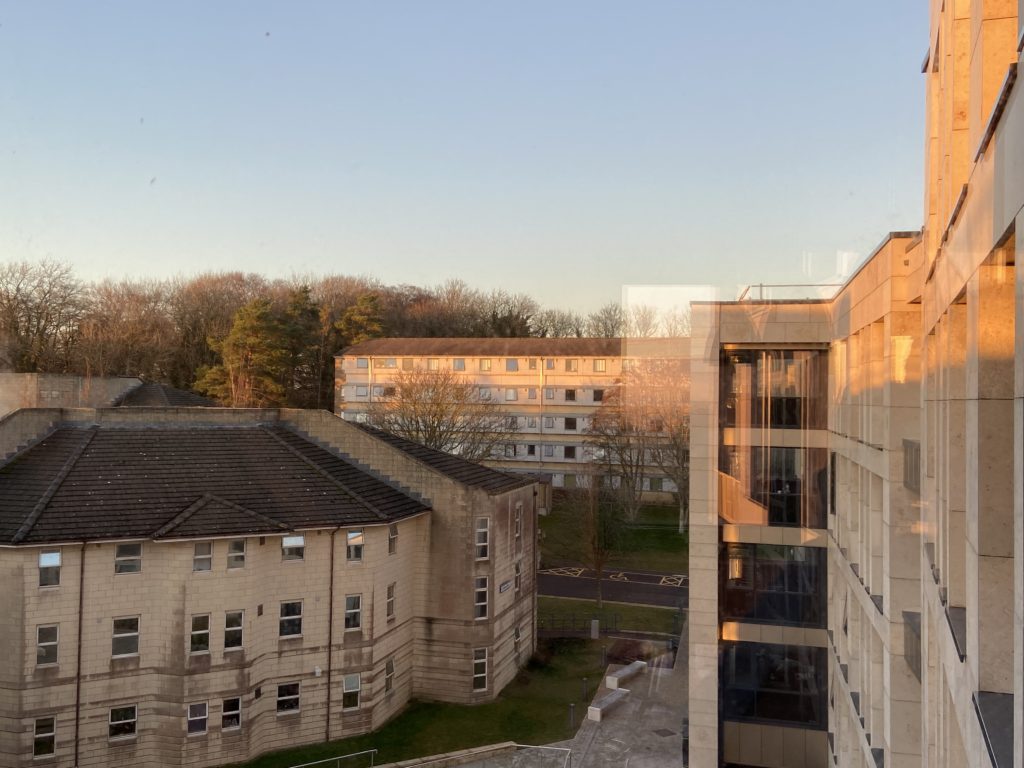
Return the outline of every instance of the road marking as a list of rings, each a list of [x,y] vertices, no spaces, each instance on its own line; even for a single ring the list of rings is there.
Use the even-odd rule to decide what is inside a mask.
[[[555,568],[538,571],[540,572],[538,573],[577,578],[581,576],[585,569],[577,567],[559,567]]]
[[[687,577],[682,575],[673,575],[669,576],[665,576],[661,577],[659,584],[666,586],[675,586],[679,587],[683,586]]]
[[[616,573],[611,573],[607,578],[610,580],[620,581],[624,581],[628,582],[629,579],[624,572],[618,572]]]

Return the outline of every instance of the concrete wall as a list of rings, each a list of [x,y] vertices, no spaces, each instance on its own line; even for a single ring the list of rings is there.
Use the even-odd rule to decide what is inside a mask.
[[[141,380],[133,377],[84,377],[72,375],[21,373],[0,373],[0,417],[20,408],[89,407],[101,407],[109,405],[122,394],[141,385]]]

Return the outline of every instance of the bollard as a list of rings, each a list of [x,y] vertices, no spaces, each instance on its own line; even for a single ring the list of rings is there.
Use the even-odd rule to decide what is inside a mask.
[[[588,688],[587,686],[588,680],[585,676],[582,680],[582,688],[581,701],[586,702],[587,700]]]
[[[569,707],[569,728],[570,732],[575,730],[575,714],[574,716],[575,704],[570,702]]]
[[[602,644],[602,666],[607,668],[607,646]]]

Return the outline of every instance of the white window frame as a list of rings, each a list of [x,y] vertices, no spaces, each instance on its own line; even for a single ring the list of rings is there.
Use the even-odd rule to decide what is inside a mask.
[[[490,358],[480,358],[479,361],[479,370],[482,372],[488,372],[492,370],[492,362]]]
[[[202,655],[210,653],[211,627],[210,614],[193,614],[191,617],[189,643],[189,655]],[[205,648],[202,644],[205,635]],[[199,623],[199,627],[197,630],[197,619]],[[202,627],[205,622],[205,628]]]
[[[396,582],[392,582],[386,586],[386,617],[387,621],[391,621],[395,620],[395,608]]]
[[[550,387],[545,387],[544,392],[544,398],[547,400],[554,400],[554,388]]]
[[[59,624],[45,624],[36,626],[37,645],[36,667],[50,667],[57,666],[59,662]],[[41,635],[42,631],[52,629],[56,632],[53,640],[42,640]],[[53,661],[40,661],[41,657],[50,653],[52,648]]]
[[[489,609],[489,576],[478,576],[474,578],[474,620],[480,621],[488,619]]]
[[[298,680],[293,682],[278,684],[277,690],[276,707],[276,713],[278,716],[295,714],[301,711],[301,684]],[[286,706],[282,709],[282,703],[292,702],[294,700],[294,708]],[[293,685],[296,692],[290,692]]]
[[[224,652],[232,652],[244,649],[244,629],[245,613],[243,609],[225,611],[224,630]],[[233,626],[229,625],[229,618],[237,615],[238,619],[238,626]],[[228,645],[229,637],[233,637],[237,634],[238,642],[234,645]]]
[[[478,393],[479,400],[486,401],[490,401],[492,398],[492,392],[490,387],[479,387],[479,395]]]
[[[362,595],[360,594],[345,595],[344,632],[356,632],[361,631],[362,627],[361,621]]]
[[[303,600],[292,600],[290,601],[281,601],[279,611],[279,638],[288,639],[302,637],[303,627]],[[285,632],[285,622],[292,624],[297,620],[298,626],[298,632]],[[286,606],[293,606],[298,604],[298,614],[285,614]]]
[[[440,371],[440,362],[438,358],[429,358],[427,367],[429,371]]]
[[[465,371],[466,369],[465,358],[453,358],[452,363],[452,371]]]
[[[45,588],[51,588],[60,586],[61,569],[62,561],[62,553],[60,549],[43,549],[38,556],[39,578],[39,586]],[[55,575],[55,579],[50,583],[44,583],[46,575]]]
[[[56,751],[56,716],[53,715],[34,719],[33,740],[33,758],[50,757],[54,756]],[[39,747],[43,744],[43,750]]]
[[[282,537],[281,541],[282,561],[304,561],[304,535],[299,534]]]
[[[537,387],[529,387],[527,390],[527,400],[533,400],[537,399]]]
[[[138,717],[137,704],[109,708],[108,721],[108,740],[121,740],[134,739],[137,735],[137,727]],[[115,711],[123,711],[127,712],[130,709],[130,717],[119,718],[115,722],[114,715]],[[114,728],[124,725],[130,729],[127,733],[113,734]]]
[[[472,685],[472,691],[486,691],[488,687],[488,648],[473,648]]]
[[[550,416],[545,416],[543,423],[545,429],[554,429],[554,417]]]
[[[505,363],[505,368],[506,372],[519,372],[519,363],[518,358],[506,358]]]
[[[114,571],[116,575],[140,573],[142,569],[142,542],[136,542],[134,543],[115,544]],[[137,548],[137,554],[133,551]]]
[[[573,358],[569,358],[565,360],[565,372],[578,372],[579,365],[578,363],[578,359]]]
[[[523,524],[523,506],[522,502],[517,502],[514,508],[513,526],[515,543],[518,551],[518,549],[521,543]]]
[[[388,554],[393,555],[397,553],[399,532],[398,525],[396,524],[389,524],[388,533]]]
[[[112,637],[111,654],[112,658],[118,658],[135,657],[139,655],[139,640],[141,628],[141,623],[140,616],[131,616],[115,617],[112,621]],[[126,642],[131,642],[130,638],[134,638],[134,650],[127,652],[117,653],[115,647],[118,640],[123,640],[127,639]],[[135,630],[117,632],[117,622],[122,622],[131,621],[135,621]]]
[[[232,697],[222,700],[222,710],[221,731],[234,731],[241,729],[242,705],[242,701],[241,697]],[[231,725],[227,724],[229,718],[233,718],[236,722]],[[234,702],[234,707],[229,709],[229,703]]]
[[[527,429],[536,429],[538,425],[538,420],[536,416],[527,417]]]
[[[366,385],[355,385],[355,397],[367,397],[369,394],[369,387]]]
[[[596,373],[605,373],[607,370],[607,363],[605,359],[593,359],[593,371]]]
[[[360,528],[348,530],[346,536],[346,561],[350,563],[358,563],[362,562],[364,553],[365,539],[364,529]]]
[[[207,701],[189,703],[186,708],[187,727],[186,732],[187,736],[197,736],[207,734],[209,709]]]
[[[195,542],[194,545],[192,572],[208,572],[212,571],[213,555],[213,542]]]
[[[554,446],[550,444],[545,444],[543,447],[543,457],[552,457],[553,459],[554,453]]]
[[[392,691],[394,683],[395,666],[393,658],[389,658],[385,661],[384,680],[384,690],[386,694]]]
[[[369,359],[365,357],[356,358],[356,369],[365,369],[369,368]]]
[[[474,543],[475,559],[480,561],[489,559],[490,527],[490,519],[487,517],[477,517],[475,521],[474,534]]]
[[[507,402],[518,401],[518,388],[505,388],[505,401]]]
[[[343,679],[342,704],[342,711],[358,710],[360,706],[361,692],[361,673],[350,673],[344,675]],[[354,693],[355,702],[353,704],[351,698]]]
[[[226,562],[226,566],[228,570],[240,569],[245,567],[246,553],[247,546],[245,538],[230,540],[228,544]],[[240,550],[236,548],[240,545]]]
[[[555,358],[545,358],[545,370],[555,370]]]

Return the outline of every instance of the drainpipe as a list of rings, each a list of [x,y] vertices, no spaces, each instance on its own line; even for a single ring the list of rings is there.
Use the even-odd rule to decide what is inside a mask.
[[[74,740],[74,767],[79,768],[79,755],[81,700],[81,676],[82,654],[83,620],[84,592],[84,566],[86,546],[84,541],[81,546],[80,556],[77,635],[75,689],[75,717]]]
[[[337,528],[331,532],[330,547],[330,560],[328,623],[328,635],[327,668],[326,672],[327,682],[326,712],[325,742],[329,742],[331,738],[331,705],[333,646],[333,626],[335,551],[335,535],[339,529]]]

